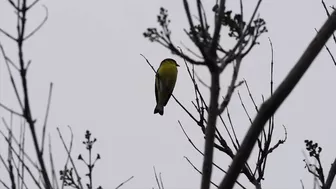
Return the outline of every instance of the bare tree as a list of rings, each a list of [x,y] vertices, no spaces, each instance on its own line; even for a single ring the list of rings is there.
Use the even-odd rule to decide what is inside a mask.
[[[11,84],[20,109],[16,110],[6,105],[5,102],[0,102],[0,108],[2,108],[10,113],[10,117],[9,121],[2,117],[2,122],[6,130],[0,130],[0,133],[7,143],[8,147],[7,153],[3,152],[0,155],[0,161],[9,177],[9,182],[3,178],[0,178],[0,184],[7,189],[26,189],[30,188],[47,189],[57,189],[67,187],[78,189],[102,189],[102,186],[94,187],[98,184],[93,184],[93,171],[97,161],[102,157],[98,154],[92,154],[92,149],[97,140],[92,135],[90,131],[85,131],[85,139],[83,142],[88,153],[87,159],[80,154],[77,159],[87,167],[88,172],[83,175],[89,178],[85,188],[82,183],[81,175],[78,171],[72,155],[73,134],[70,126],[71,138],[68,147],[62,135],[60,130],[58,129],[60,139],[64,146],[67,157],[63,168],[59,169],[54,166],[54,161],[51,142],[49,136],[49,157],[45,157],[46,134],[53,87],[53,83],[50,83],[49,93],[44,120],[42,123],[41,131],[37,130],[37,123],[31,108],[31,102],[29,94],[29,88],[27,75],[32,61],[25,58],[24,53],[24,43],[37,33],[47,21],[48,17],[48,9],[44,6],[46,14],[41,23],[36,28],[31,31],[27,31],[28,12],[32,11],[39,3],[39,0],[35,0],[29,5],[27,0],[6,0],[13,9],[16,15],[16,34],[11,34],[5,29],[0,27],[0,34],[11,40],[15,44],[18,52],[17,57],[8,57],[7,52],[8,48],[3,46],[0,39],[0,46],[1,54],[8,71]],[[36,158],[29,156],[25,148],[27,132],[28,130],[32,139]],[[13,130],[15,118],[21,121],[19,136]],[[115,187],[119,188],[131,180],[133,176]],[[33,184],[27,184],[28,180],[33,180]],[[61,180],[61,186],[58,185]]]
[[[144,37],[165,47],[173,53],[191,64],[192,67],[196,65],[207,67],[211,76],[210,91],[210,99],[206,103],[198,87],[193,72],[189,72],[190,77],[194,84],[195,94],[195,100],[194,105],[200,117],[198,120],[174,97],[178,103],[196,123],[201,129],[205,136],[205,144],[203,152],[199,150],[204,156],[202,170],[197,170],[202,174],[201,189],[209,189],[211,182],[212,167],[217,165],[213,162],[213,150],[217,149],[223,152],[233,159],[232,163],[227,171],[223,170],[225,174],[222,181],[217,187],[223,189],[227,189],[232,188],[240,173],[243,173],[256,188],[261,188],[260,182],[263,178],[267,157],[274,149],[285,141],[280,139],[274,146],[270,146],[274,125],[273,115],[288,96],[309,67],[317,55],[323,47],[336,28],[336,10],[331,14],[328,19],[318,32],[316,36],[293,68],[273,93],[273,86],[271,78],[271,93],[269,99],[265,100],[260,107],[256,106],[257,116],[252,120],[251,118],[251,125],[242,143],[238,143],[234,133],[230,139],[236,153],[228,145],[227,141],[223,138],[218,130],[218,120],[222,121],[222,114],[227,108],[233,94],[239,84],[237,78],[243,59],[255,46],[260,35],[267,31],[264,19],[255,16],[262,1],[258,1],[251,17],[245,21],[243,6],[242,0],[240,3],[240,13],[235,14],[225,6],[225,0],[217,0],[212,10],[215,22],[211,29],[210,25],[207,20],[208,15],[204,9],[201,0],[196,0],[197,12],[197,20],[193,19],[187,0],[183,0],[184,6],[190,29],[184,31],[195,45],[199,52],[199,54],[186,47],[190,55],[183,53],[175,44],[172,39],[172,33],[169,28],[169,22],[167,9],[161,8],[158,16],[159,30],[155,28],[148,28],[144,35]],[[220,101],[220,76],[229,65],[233,65],[232,78],[230,84],[225,96]],[[228,50],[221,46],[222,27],[227,27],[229,30],[228,36],[236,39],[236,45]],[[256,168],[253,172],[247,162],[253,148],[256,143],[258,144],[259,152]],[[268,131],[263,127],[268,121]],[[270,64],[273,65],[273,58]],[[188,135],[184,132],[189,139]]]
[[[42,141],[38,141],[38,135],[36,129],[36,121],[30,107],[30,99],[28,91],[28,83],[27,74],[31,60],[27,61],[24,56],[24,46],[25,42],[37,32],[44,24],[48,18],[48,9],[44,7],[46,11],[46,15],[41,24],[37,26],[34,30],[30,31],[26,31],[27,17],[27,12],[33,9],[37,4],[40,0],[37,0],[30,4],[28,4],[26,0],[19,0],[16,2],[9,0],[7,2],[11,5],[15,12],[17,17],[17,28],[16,35],[10,34],[4,29],[0,29],[0,32],[6,36],[13,41],[17,45],[18,57],[18,63],[17,63],[6,55],[5,48],[0,44],[0,46],[8,71],[10,75],[10,79],[18,102],[20,106],[21,110],[17,111],[11,109],[6,106],[2,103],[0,105],[2,107],[14,114],[24,119],[28,126],[32,137],[38,163],[36,166],[43,179],[41,184],[38,185],[41,187],[50,188],[52,187],[50,175],[48,173],[45,161],[43,157],[44,151],[46,128],[50,102],[52,89],[52,84],[50,84],[50,90],[48,104],[44,124],[43,126]],[[19,91],[17,80],[15,78],[15,74],[19,73],[20,82],[22,86],[22,91]],[[10,148],[12,146],[9,140],[12,140],[12,134],[10,134],[8,140]],[[15,188],[12,178],[12,188]],[[12,73],[13,68],[16,72]],[[21,163],[24,164],[22,161],[21,159]],[[20,147],[19,143],[17,143]]]

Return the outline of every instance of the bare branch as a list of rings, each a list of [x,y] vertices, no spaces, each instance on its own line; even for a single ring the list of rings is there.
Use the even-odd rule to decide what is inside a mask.
[[[161,187],[157,174],[154,166],[153,166],[155,178],[158,186],[158,189],[161,189]]]
[[[0,179],[0,183],[7,189],[10,189],[10,187],[5,184],[5,182]]]
[[[325,184],[323,188],[324,189],[330,189],[332,185],[334,178],[336,174],[336,158],[332,164],[327,177]]]
[[[25,37],[24,38],[23,40],[27,40],[28,39],[32,36],[39,30],[41,29],[44,24],[45,24],[48,19],[48,9],[47,7],[43,5],[44,9],[45,7],[46,14],[42,22],[30,33]],[[34,6],[35,5],[34,3],[36,3],[40,0],[37,0],[30,6]],[[29,6],[28,9],[30,8]]]
[[[21,108],[22,110],[23,108],[23,107],[21,99],[17,89],[15,81],[9,65],[10,63],[18,70],[20,69],[11,61],[10,60],[7,56],[5,51],[1,43],[0,44],[0,49],[2,53],[2,54],[5,59],[6,64],[10,78],[11,82],[12,85],[16,96],[18,101]]]
[[[199,82],[205,87],[209,89],[210,89],[210,86],[203,81],[200,77],[200,75],[199,77],[197,73],[195,73],[195,75]]]
[[[21,164],[21,171],[22,183],[24,183],[25,174],[25,170],[24,166],[25,162],[25,135],[26,127],[25,123],[27,123],[23,121],[23,117],[21,120],[20,128],[19,145],[19,157],[23,160],[18,163]],[[20,169],[18,172],[20,173]],[[20,188],[23,189],[23,187]],[[15,139],[14,136],[13,138]]]
[[[226,125],[222,116],[223,115],[219,115],[220,120],[222,123],[227,133],[228,134],[231,141],[231,142],[236,150],[238,149],[237,145],[236,145],[230,132],[228,129],[227,125]]]
[[[212,170],[213,153],[214,147],[214,142],[216,129],[216,125],[218,113],[218,101],[220,88],[219,87],[219,81],[220,79],[218,69],[216,72],[212,72],[211,74],[210,103],[208,113],[208,117],[207,119],[208,123],[205,132],[205,138],[204,157],[203,162],[202,173],[201,189],[209,189],[210,185]],[[209,66],[210,72],[211,70]]]
[[[304,185],[302,180],[300,178],[300,181],[302,189],[305,189]]]
[[[161,171],[159,174],[159,178],[162,189],[164,189],[163,181]]]
[[[268,154],[273,152],[276,148],[285,142],[286,142],[287,138],[287,130],[285,126],[283,124],[284,132],[285,134],[284,139],[277,140],[279,141],[272,147],[271,146],[267,152]]]
[[[196,31],[195,30],[195,26],[191,17],[191,15],[189,7],[188,2],[187,0],[183,0],[185,11],[187,15],[188,20],[190,27],[191,33],[192,33],[195,45],[197,46],[201,53],[203,57],[206,57],[206,53],[204,49],[199,40],[199,36],[198,38]]]
[[[57,176],[55,169],[55,167],[53,157],[52,151],[51,138],[49,134],[49,156],[51,168],[52,175],[53,179],[52,177],[53,188],[57,189],[55,188],[59,189],[58,181]]]
[[[32,5],[27,6],[27,10],[28,10],[35,6],[40,0],[36,0],[32,3],[30,4]]]
[[[217,49],[220,38],[220,34],[222,23],[222,18],[224,15],[225,4],[225,0],[220,0],[220,3],[218,12],[218,18],[216,14],[215,17],[215,26],[213,35],[212,40],[209,51],[210,55],[210,56],[217,57],[216,54]],[[213,66],[215,65],[210,65]],[[207,58],[206,56],[205,58]]]
[[[44,146],[45,140],[45,135],[46,131],[47,123],[49,112],[51,101],[52,91],[53,87],[53,83],[50,83],[49,92],[47,106],[46,113],[43,126],[42,135],[41,151],[42,155],[43,153]]]
[[[324,0],[321,1],[321,2],[325,10],[328,17],[330,17],[330,14],[326,5],[324,1]],[[336,38],[335,34],[332,34],[334,42],[336,43]],[[334,8],[333,10],[335,10]]]
[[[0,153],[0,160],[7,172],[9,172],[9,169],[4,159]]]
[[[21,117],[23,117],[23,115],[19,113],[4,105],[0,103],[0,107],[1,107],[6,110],[9,111],[9,112]]]
[[[122,186],[128,182],[135,177],[133,176],[132,176],[117,186],[115,189],[118,189]]]
[[[13,165],[12,161],[13,162],[12,147],[12,131],[13,127],[12,120],[12,115],[11,113],[10,129],[8,131],[8,156],[7,160],[8,164],[8,171],[11,183],[11,185],[12,189],[16,189],[15,177],[14,174]]]
[[[218,111],[218,114],[221,114],[225,109],[228,105],[231,99],[233,93],[236,87],[236,83],[238,76],[239,71],[242,59],[241,58],[237,58],[236,62],[238,63],[235,66],[234,64],[234,68],[230,85],[222,103],[221,104]]]
[[[199,18],[199,21],[201,26],[201,30],[203,37],[204,40],[208,39],[207,38],[207,28],[206,24],[207,24],[206,20],[204,19],[207,19],[202,17],[206,14],[205,13],[203,14],[202,14],[204,10],[203,7],[201,0],[197,0],[197,6]],[[206,44],[206,41],[203,42]]]
[[[327,45],[325,45],[325,47],[332,60],[334,64],[335,66],[336,64],[336,60],[332,53],[331,52]]]
[[[258,106],[257,106],[255,101],[249,88],[247,81],[244,79],[244,82],[247,90],[250,98],[253,104],[256,111],[257,113],[259,111]]]
[[[226,110],[227,111],[227,115],[230,125],[235,141],[235,142],[232,141],[233,144],[236,150],[237,150],[241,147],[240,146],[238,139],[236,135],[235,129],[234,129],[233,125],[229,111],[228,107]]]
[[[15,10],[18,10],[19,9],[18,6],[16,6],[14,2],[12,1],[14,0],[7,0],[12,6]]]
[[[200,59],[202,59],[202,57],[201,56],[197,54],[189,48],[182,42],[181,43],[181,44],[185,49],[196,57]],[[186,33],[188,32],[186,31],[185,31]],[[179,48],[178,46],[177,48]]]
[[[184,156],[184,157],[188,162],[199,174],[203,175],[203,173],[189,160],[188,157]],[[217,188],[218,188],[218,185],[211,181],[209,182],[212,184]],[[244,188],[243,185],[242,188]]]
[[[323,46],[325,47],[333,62],[336,67],[336,60],[330,50],[328,46],[326,45]],[[316,32],[318,32],[316,28],[314,28]]]
[[[9,38],[13,40],[13,41],[17,41],[17,39],[4,30],[0,28],[0,33],[2,33],[8,37]]]
[[[239,97],[240,103],[241,101],[241,106],[242,106],[247,117],[250,123],[252,124],[252,120],[247,110],[243,101],[239,92],[238,90],[237,92]]]

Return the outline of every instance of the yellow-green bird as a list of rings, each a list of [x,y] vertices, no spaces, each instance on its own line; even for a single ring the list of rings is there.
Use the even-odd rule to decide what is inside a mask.
[[[156,106],[154,110],[154,114],[158,113],[163,116],[164,111],[164,107],[167,103],[172,93],[175,86],[176,81],[178,72],[177,67],[180,67],[179,66],[176,61],[170,58],[167,58],[162,61],[159,68],[158,68],[155,80],[155,88]]]

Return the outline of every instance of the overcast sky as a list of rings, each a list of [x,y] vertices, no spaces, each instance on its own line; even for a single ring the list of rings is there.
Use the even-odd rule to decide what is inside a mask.
[[[34,28],[43,18],[45,11],[42,4],[48,7],[49,18],[45,26],[25,44],[25,58],[32,61],[28,74],[29,86],[33,115],[37,120],[38,131],[40,132],[46,105],[49,83],[53,81],[54,87],[48,129],[52,139],[53,150],[56,157],[56,166],[61,169],[66,159],[66,154],[55,129],[59,127],[69,141],[70,135],[67,126],[70,125],[74,133],[74,158],[81,152],[86,157],[85,148],[82,144],[85,130],[89,129],[98,140],[94,148],[94,152],[99,152],[102,158],[97,164],[94,171],[94,184],[101,184],[105,189],[114,188],[121,182],[131,176],[136,177],[123,188],[150,188],[155,185],[153,166],[162,174],[165,188],[198,188],[200,183],[200,176],[183,157],[187,157],[201,170],[202,156],[191,147],[176,121],[180,120],[196,145],[202,150],[204,141],[200,130],[173,100],[168,103],[164,116],[154,115],[153,110],[155,105],[154,88],[154,76],[151,69],[140,55],[144,54],[153,65],[157,68],[162,59],[169,57],[175,58],[182,66],[184,62],[159,45],[148,41],[142,34],[147,27],[157,27],[156,16],[161,6],[168,9],[171,20],[172,40],[180,46],[182,42],[195,49],[182,29],[189,28],[183,6],[182,1],[134,0],[113,1],[107,0],[43,0],[28,15],[28,30]],[[323,147],[322,158],[326,173],[336,155],[335,146],[335,98],[336,68],[324,49],[294,91],[280,108],[275,117],[276,124],[274,142],[284,137],[282,125],[286,126],[288,134],[288,141],[271,155],[268,162],[263,188],[300,188],[300,178],[308,188],[312,186],[312,178],[304,168],[302,151],[305,147],[303,140],[311,139],[317,142]],[[263,1],[259,12],[261,17],[265,19],[269,31],[259,39],[260,45],[255,47],[244,60],[239,79],[246,78],[258,104],[262,103],[261,96],[269,97],[270,46],[269,48],[268,37],[272,40],[274,48],[274,78],[276,87],[293,66],[316,33],[314,28],[319,28],[327,18],[320,0]],[[181,66],[174,94],[187,108],[192,109],[193,91],[185,67]],[[0,101],[18,111],[19,107],[10,84],[7,70],[1,57],[0,62]],[[242,140],[250,124],[240,104],[238,96],[235,93],[229,107],[238,137]],[[0,27],[10,32],[15,32],[15,14],[6,0],[0,0]],[[13,43],[0,33],[0,40],[9,55],[15,58],[16,52]],[[221,153],[215,152],[215,161],[225,169],[232,161]],[[251,115],[255,115],[254,109],[243,86],[239,90]],[[250,16],[257,1],[244,1],[245,17]],[[225,71],[221,81],[222,95],[225,93],[231,73]],[[211,19],[214,0],[203,0],[209,19]],[[196,70],[206,83],[209,83],[209,75],[206,69],[197,66]],[[232,41],[227,39],[223,30],[222,45],[227,48],[232,45]],[[238,11],[239,4],[235,1],[227,1],[227,7]],[[213,180],[218,183],[225,175],[215,170]],[[0,115],[9,121],[9,113],[0,108]],[[6,145],[0,145],[0,154],[7,154]],[[27,147],[31,156],[36,157],[31,145]],[[243,175],[239,178],[247,186],[251,187]],[[336,45],[329,42],[331,51],[336,52]],[[202,90],[208,100],[208,89],[202,86]],[[4,169],[0,168],[0,179],[5,177]],[[84,176],[84,167],[78,162],[81,171]],[[191,3],[192,11],[196,10],[195,4]],[[335,2],[329,0],[325,4],[330,5]],[[5,127],[1,121],[0,127],[2,131]],[[250,159],[252,167],[255,159]],[[19,119],[14,123],[19,126]]]

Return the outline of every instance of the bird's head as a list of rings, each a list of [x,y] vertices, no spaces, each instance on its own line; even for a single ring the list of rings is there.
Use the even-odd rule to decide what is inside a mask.
[[[164,59],[161,63],[162,64],[172,64],[176,66],[177,67],[179,67],[179,63],[178,65],[177,63],[174,59],[168,58]]]

